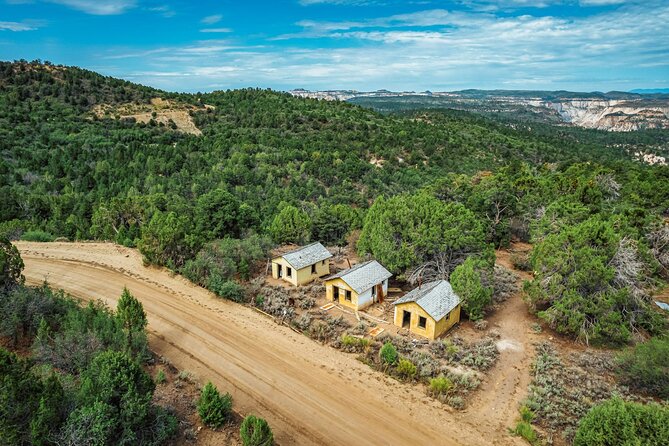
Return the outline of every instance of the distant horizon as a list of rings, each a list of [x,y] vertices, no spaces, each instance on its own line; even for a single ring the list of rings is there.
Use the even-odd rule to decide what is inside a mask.
[[[646,95],[661,94],[669,94],[669,88],[634,88],[630,90],[611,90],[607,91],[599,90],[563,90],[522,89],[488,88],[466,88],[455,90],[441,90],[433,89],[419,90],[415,89],[401,90],[390,90],[386,88],[378,88],[361,90],[353,88],[333,88],[311,89],[300,87],[280,89],[259,85],[253,85],[225,88],[213,90],[195,90],[189,91],[167,90],[155,85],[151,85],[138,82],[132,79],[125,79],[121,77],[111,76],[115,78],[162,90],[169,93],[187,94],[208,93],[219,91],[249,88],[269,89],[282,92],[303,91],[311,92],[344,91],[348,91],[360,93],[370,93],[383,91],[387,91],[391,93],[455,93],[472,90],[477,91],[510,91],[533,92],[558,92],[581,93],[596,94],[625,93]],[[96,72],[101,75],[110,76],[104,73],[86,67],[74,65],[69,65],[50,60],[20,58],[12,60],[0,60],[0,62],[7,62],[12,63],[24,60],[29,63],[37,61],[51,64],[55,66],[74,67],[90,71]]]
[[[423,93],[427,92],[434,93],[455,93],[465,91],[502,91],[543,92],[559,92],[582,93],[589,93],[593,94],[598,93],[604,94],[617,93],[654,94],[669,94],[669,88],[634,88],[630,90],[608,90],[610,91],[594,90],[589,91],[581,90],[564,90],[558,89],[554,90],[532,89],[487,88],[467,88],[455,90],[438,90],[434,89],[420,90],[413,89],[407,90],[391,90],[384,88],[379,88],[368,90],[362,90],[343,88],[326,88],[315,90],[299,87],[280,91],[297,91],[301,90],[313,92],[319,91],[323,92],[328,91],[354,91],[360,93],[367,93],[385,91],[392,93]]]
[[[256,87],[285,91],[297,88],[321,90],[337,87],[366,91],[384,88],[393,91],[458,91],[466,89],[588,92],[669,89],[669,3],[664,0],[442,0],[403,1],[399,0],[294,0],[237,2],[214,0],[187,2],[179,0],[0,0],[0,59],[53,60],[60,64],[80,66],[103,74],[170,91],[191,92]]]

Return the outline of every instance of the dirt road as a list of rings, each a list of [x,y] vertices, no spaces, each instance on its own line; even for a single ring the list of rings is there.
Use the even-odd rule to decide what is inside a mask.
[[[268,419],[280,444],[322,445],[502,445],[523,443],[507,434],[505,425],[485,422],[501,409],[480,401],[464,413],[453,412],[425,395],[420,387],[402,384],[370,369],[352,356],[321,345],[272,321],[249,308],[216,298],[210,293],[165,270],[144,267],[139,254],[134,250],[103,243],[39,243],[17,242],[26,266],[24,273],[29,284],[41,284],[45,279],[52,286],[84,299],[101,299],[113,308],[125,285],[142,302],[149,319],[150,346],[157,354],[165,356],[179,369],[190,371],[199,382],[213,381],[220,389],[232,393],[237,411],[245,414],[253,412]],[[516,407],[516,402],[507,400],[505,405]]]
[[[500,431],[514,425],[518,418],[519,403],[526,398],[531,379],[529,371],[535,356],[533,343],[538,341],[543,337],[532,331],[531,326],[537,319],[530,315],[519,290],[505,302],[487,319],[489,326],[499,333],[500,337],[497,343],[500,356],[496,364],[488,373],[487,380],[475,394],[466,412],[471,412],[477,417],[488,414],[482,421],[486,430]],[[496,254],[496,263],[513,271],[519,276],[518,285],[522,286],[522,280],[531,280],[531,275],[526,272],[515,270],[510,258],[510,252],[506,250],[498,250]],[[516,243],[513,248],[529,250],[531,245]]]

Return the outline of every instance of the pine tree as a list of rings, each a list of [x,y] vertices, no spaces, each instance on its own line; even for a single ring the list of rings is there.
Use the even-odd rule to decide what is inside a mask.
[[[9,240],[2,238],[0,241],[0,290],[13,287],[20,283],[22,283],[24,279],[21,273],[24,267],[24,264],[18,250]]]
[[[242,422],[240,430],[240,436],[244,446],[271,446],[273,443],[273,434],[266,420],[249,414]]]
[[[485,307],[491,303],[493,289],[489,286],[485,286],[482,280],[482,271],[486,269],[486,265],[483,261],[470,257],[453,271],[450,277],[450,281],[454,291],[458,294],[462,301],[462,307],[471,320],[477,320],[483,318]]]
[[[308,239],[311,227],[311,220],[307,213],[300,210],[293,206],[287,205],[274,218],[270,226],[269,230],[275,242],[280,243],[305,243]]]
[[[113,424],[113,434],[115,441],[107,444],[134,444],[137,436],[150,420],[153,394],[155,387],[155,383],[139,364],[126,354],[121,352],[107,351],[96,356],[89,366],[81,375],[81,384],[78,396],[79,406],[83,408],[90,407],[96,404],[102,404],[114,415],[104,422]]]
[[[126,332],[127,338],[128,349],[132,349],[133,335],[144,330],[148,323],[146,315],[143,309],[143,305],[128,290],[125,286],[117,305],[117,316],[123,327]]]
[[[209,381],[203,388],[197,404],[198,413],[203,423],[208,426],[215,428],[221,427],[230,417],[232,409],[232,396],[228,393],[221,396],[217,388]]]
[[[55,435],[59,430],[60,426],[63,422],[65,396],[64,391],[56,375],[52,375],[45,381],[44,390],[38,408],[30,423],[31,442],[35,446],[46,446],[55,444],[53,440]]]

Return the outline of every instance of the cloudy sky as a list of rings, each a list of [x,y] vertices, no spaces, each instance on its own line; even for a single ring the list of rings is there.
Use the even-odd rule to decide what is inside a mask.
[[[449,1],[411,0],[197,0],[0,0],[0,60],[43,59],[59,64],[76,65],[110,75],[169,90],[184,91],[204,91],[251,86],[285,89],[431,90],[437,91],[479,88],[603,91],[669,87],[669,0],[471,0]]]

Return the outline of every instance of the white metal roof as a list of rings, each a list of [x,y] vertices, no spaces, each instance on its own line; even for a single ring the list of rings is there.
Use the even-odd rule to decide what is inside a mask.
[[[454,292],[450,283],[445,280],[438,280],[424,284],[418,288],[414,289],[401,298],[394,302],[395,305],[411,302],[415,302],[429,314],[435,321],[439,321],[457,306],[461,301],[458,295]]]
[[[358,264],[347,270],[342,271],[327,278],[326,280],[340,278],[346,282],[354,291],[359,294],[367,290],[391,277],[391,273],[375,260],[371,260],[366,262]]]
[[[283,257],[294,269],[299,270],[303,268],[314,264],[318,262],[332,257],[332,255],[320,242],[314,242],[314,243],[301,247],[283,254],[283,255],[277,257]]]

